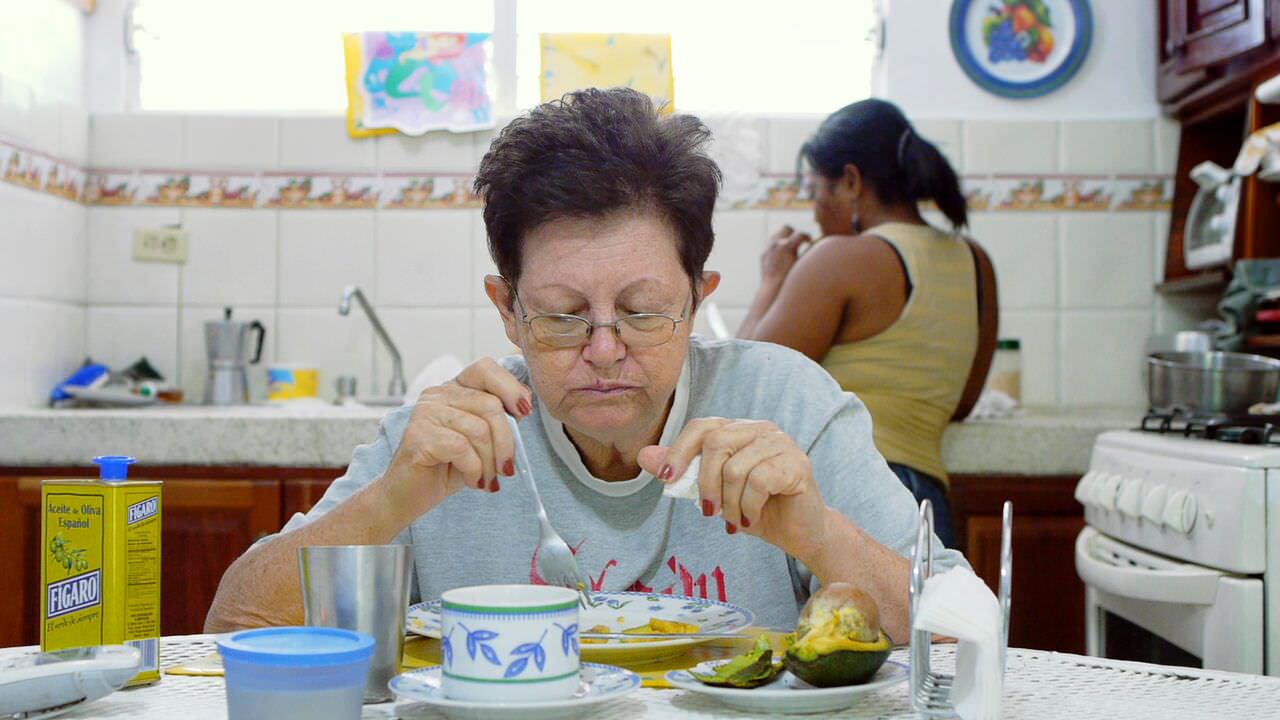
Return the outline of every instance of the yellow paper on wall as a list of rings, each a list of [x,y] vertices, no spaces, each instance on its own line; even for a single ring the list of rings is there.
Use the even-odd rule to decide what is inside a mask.
[[[641,34],[541,34],[541,100],[545,102],[561,98],[565,93],[586,88],[630,87],[649,96],[658,106],[664,106],[664,113],[672,113],[674,96],[670,35]]]

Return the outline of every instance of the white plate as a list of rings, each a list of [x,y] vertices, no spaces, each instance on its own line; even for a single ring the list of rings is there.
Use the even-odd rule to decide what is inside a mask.
[[[107,405],[124,406],[144,406],[156,404],[159,400],[154,397],[147,397],[124,390],[109,390],[97,389],[75,386],[64,387],[65,392],[72,397],[79,400]]]
[[[653,617],[696,625],[701,633],[736,633],[751,625],[755,619],[751,611],[731,604],[698,598],[633,592],[594,592],[589,595],[596,607],[580,609],[579,629],[583,631],[598,625],[605,625],[613,632],[644,625]],[[582,657],[593,661],[632,665],[654,662],[679,655],[691,647],[709,641],[705,638],[677,638],[644,642],[624,642],[619,639],[581,644]],[[410,606],[405,627],[409,632],[427,637],[440,638],[440,602],[436,600]]]
[[[785,670],[770,683],[753,689],[741,689],[716,687],[703,684],[685,670],[676,670],[666,673],[665,678],[671,685],[684,690],[711,696],[730,707],[751,712],[792,714],[826,712],[847,708],[857,703],[861,696],[904,681],[909,677],[907,665],[893,661],[886,661],[871,679],[865,684],[830,688],[819,688],[809,685]],[[713,673],[716,667],[729,660],[715,660],[702,663],[690,669],[703,674]]]
[[[583,709],[620,698],[640,686],[640,679],[636,674],[617,667],[583,662],[581,669],[579,690],[572,697],[562,700],[533,702],[529,701],[505,703],[499,702],[481,702],[446,698],[444,694],[440,667],[422,668],[398,675],[389,682],[389,687],[399,700],[428,704],[438,709],[448,717],[458,720],[516,718],[520,720],[536,720],[566,717],[579,714]]]

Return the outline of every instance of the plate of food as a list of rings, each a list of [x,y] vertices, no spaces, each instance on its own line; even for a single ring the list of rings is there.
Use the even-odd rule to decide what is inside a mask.
[[[669,670],[664,679],[674,687],[712,697],[730,707],[758,713],[812,713],[839,710],[856,704],[862,696],[907,680],[910,671],[904,664],[888,660],[893,644],[880,627],[876,605],[869,596],[844,583],[833,583],[816,593],[802,609],[795,633],[788,636],[779,658],[767,638],[761,637],[750,651],[738,657],[703,662],[685,670]]]
[[[728,603],[690,597],[632,592],[589,592],[588,605],[580,609],[579,622],[580,633],[636,635],[657,634],[680,635],[698,633],[697,637],[580,639],[582,658],[593,662],[639,664],[663,660],[681,654],[691,647],[711,640],[704,634],[731,634],[740,632],[752,624],[755,619],[751,611]],[[410,633],[433,638],[441,637],[440,600],[413,604],[408,610],[406,628]]]

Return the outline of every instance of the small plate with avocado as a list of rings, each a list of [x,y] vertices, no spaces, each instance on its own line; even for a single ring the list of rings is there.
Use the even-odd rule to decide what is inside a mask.
[[[870,596],[844,583],[833,583],[812,596],[800,613],[795,633],[787,636],[783,657],[775,662],[771,645],[762,637],[748,653],[732,659],[708,661],[688,669],[668,672],[665,677],[672,686],[714,697],[730,707],[756,712],[811,713],[842,709],[855,704],[862,695],[907,680],[909,672],[905,665],[887,660],[893,643],[879,626],[877,605]]]

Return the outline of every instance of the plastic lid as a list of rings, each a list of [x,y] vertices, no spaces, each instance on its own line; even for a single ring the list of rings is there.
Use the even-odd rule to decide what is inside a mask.
[[[996,350],[1020,350],[1020,339],[998,339],[996,345]]]
[[[127,478],[128,466],[135,463],[136,459],[131,456],[108,456],[93,457],[93,462],[100,466],[100,479],[109,482],[121,482]]]
[[[222,657],[237,661],[271,666],[304,668],[337,665],[366,661],[372,654],[375,642],[371,635],[343,629],[320,627],[276,627],[242,631],[219,637],[216,643]]]

